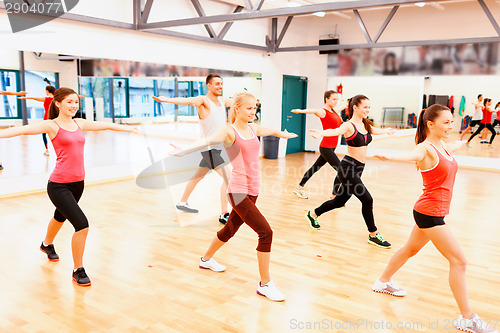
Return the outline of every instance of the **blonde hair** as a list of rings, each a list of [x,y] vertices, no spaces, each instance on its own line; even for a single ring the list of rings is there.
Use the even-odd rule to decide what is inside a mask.
[[[239,92],[234,95],[233,97],[233,101],[229,114],[229,123],[231,124],[235,122],[236,118],[236,114],[235,107],[240,107],[247,98],[251,98],[255,99],[255,96],[250,93],[246,91],[242,91],[244,92]]]

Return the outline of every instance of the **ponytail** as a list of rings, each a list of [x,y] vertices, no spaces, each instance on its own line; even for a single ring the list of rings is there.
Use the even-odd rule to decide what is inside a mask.
[[[428,109],[423,109],[420,113],[417,124],[417,129],[415,137],[415,144],[419,144],[424,141],[425,141],[428,135],[428,131],[427,122],[430,121],[434,121],[438,117],[440,112],[445,111],[451,112],[449,108],[443,105],[438,104],[434,104],[427,108]]]
[[[363,100],[368,100],[368,97],[367,97],[363,95],[356,95],[350,99],[347,112],[350,120],[352,118],[354,111],[354,106],[359,106]],[[368,133],[372,134],[373,130],[372,131],[373,122],[366,118],[363,118],[362,121],[364,125],[364,126]]]
[[[49,114],[48,119],[54,119],[58,117],[59,115],[59,109],[56,104],[55,102],[61,103],[67,96],[74,94],[79,95],[72,89],[63,87],[58,89],[53,93],[54,98],[49,107]]]

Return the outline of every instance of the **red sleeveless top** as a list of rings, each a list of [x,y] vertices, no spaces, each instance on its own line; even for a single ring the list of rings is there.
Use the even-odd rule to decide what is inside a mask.
[[[337,128],[342,124],[342,120],[338,114],[334,111],[330,111],[325,108],[326,113],[325,117],[321,118],[320,119],[324,130],[329,129],[333,129]],[[336,148],[338,144],[338,136],[334,136],[328,137],[324,136],[321,142],[320,146],[324,148]]]
[[[53,100],[53,98],[51,97],[46,97],[44,103],[44,115],[43,119],[46,120],[48,119],[49,111],[49,109],[50,105]]]
[[[59,127],[59,129],[56,135],[52,140],[52,143],[57,156],[56,165],[54,170],[50,176],[49,180],[56,183],[68,183],[81,181],[85,179],[84,158],[84,150],[85,138],[81,129],[77,123],[78,129],[75,131],[68,131],[60,127],[56,122]]]
[[[458,167],[456,160],[445,150],[447,155],[443,155],[433,144],[429,142],[435,151],[439,159],[437,164],[432,168],[425,170],[421,170],[421,173],[423,181],[423,193],[415,204],[414,206],[414,210],[422,214],[433,216],[443,217],[448,214],[451,202],[455,178]]]

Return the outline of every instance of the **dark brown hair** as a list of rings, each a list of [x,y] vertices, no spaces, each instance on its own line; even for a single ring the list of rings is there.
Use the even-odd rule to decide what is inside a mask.
[[[63,87],[56,90],[53,95],[54,95],[54,99],[51,103],[49,109],[49,119],[54,119],[58,117],[59,113],[59,109],[56,105],[55,102],[59,102],[60,103],[68,96],[74,94],[79,95],[72,89]]]
[[[443,105],[439,104],[434,104],[425,109],[422,110],[419,116],[417,124],[417,129],[415,139],[415,144],[419,144],[424,141],[428,135],[428,131],[427,122],[430,121],[434,121],[439,115],[442,111],[446,111],[451,112],[449,108]]]
[[[219,74],[213,73],[209,74],[206,78],[206,84],[208,85],[211,81],[212,79],[217,77],[218,78],[222,79],[222,78]]]
[[[362,95],[356,95],[350,99],[348,108],[347,112],[350,120],[352,118],[354,110],[353,111],[354,106],[359,106],[363,100],[369,100],[366,96]],[[367,132],[371,134],[372,130],[373,122],[366,118],[362,119],[364,125]]]
[[[333,90],[329,90],[325,92],[324,95],[324,101],[326,104],[326,100],[329,99],[332,94],[336,94],[337,92]]]
[[[50,85],[49,85],[47,86],[46,87],[46,91],[47,91],[52,94],[54,94],[55,90],[56,91],[55,87],[54,87]]]

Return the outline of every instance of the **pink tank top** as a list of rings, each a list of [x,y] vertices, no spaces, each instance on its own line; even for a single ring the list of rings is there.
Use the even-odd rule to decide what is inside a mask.
[[[56,123],[60,127],[56,135],[52,140],[52,143],[57,156],[56,164],[55,168],[50,177],[49,180],[56,183],[68,183],[81,181],[85,179],[84,160],[84,150],[85,138],[81,129],[77,123],[78,129],[75,131],[66,131]]]
[[[249,126],[253,136],[251,139],[243,139],[233,125],[231,125],[235,133],[235,141],[231,147],[225,148],[231,161],[233,168],[230,178],[227,193],[240,193],[255,196],[259,195],[260,183],[260,170],[259,159],[260,143],[254,130]]]
[[[433,144],[429,143],[436,152],[439,159],[438,163],[430,169],[422,170],[421,173],[423,180],[423,193],[415,204],[414,206],[414,210],[422,214],[433,216],[443,217],[448,214],[451,202],[455,178],[458,167],[456,160],[445,150],[448,156],[443,155]]]

